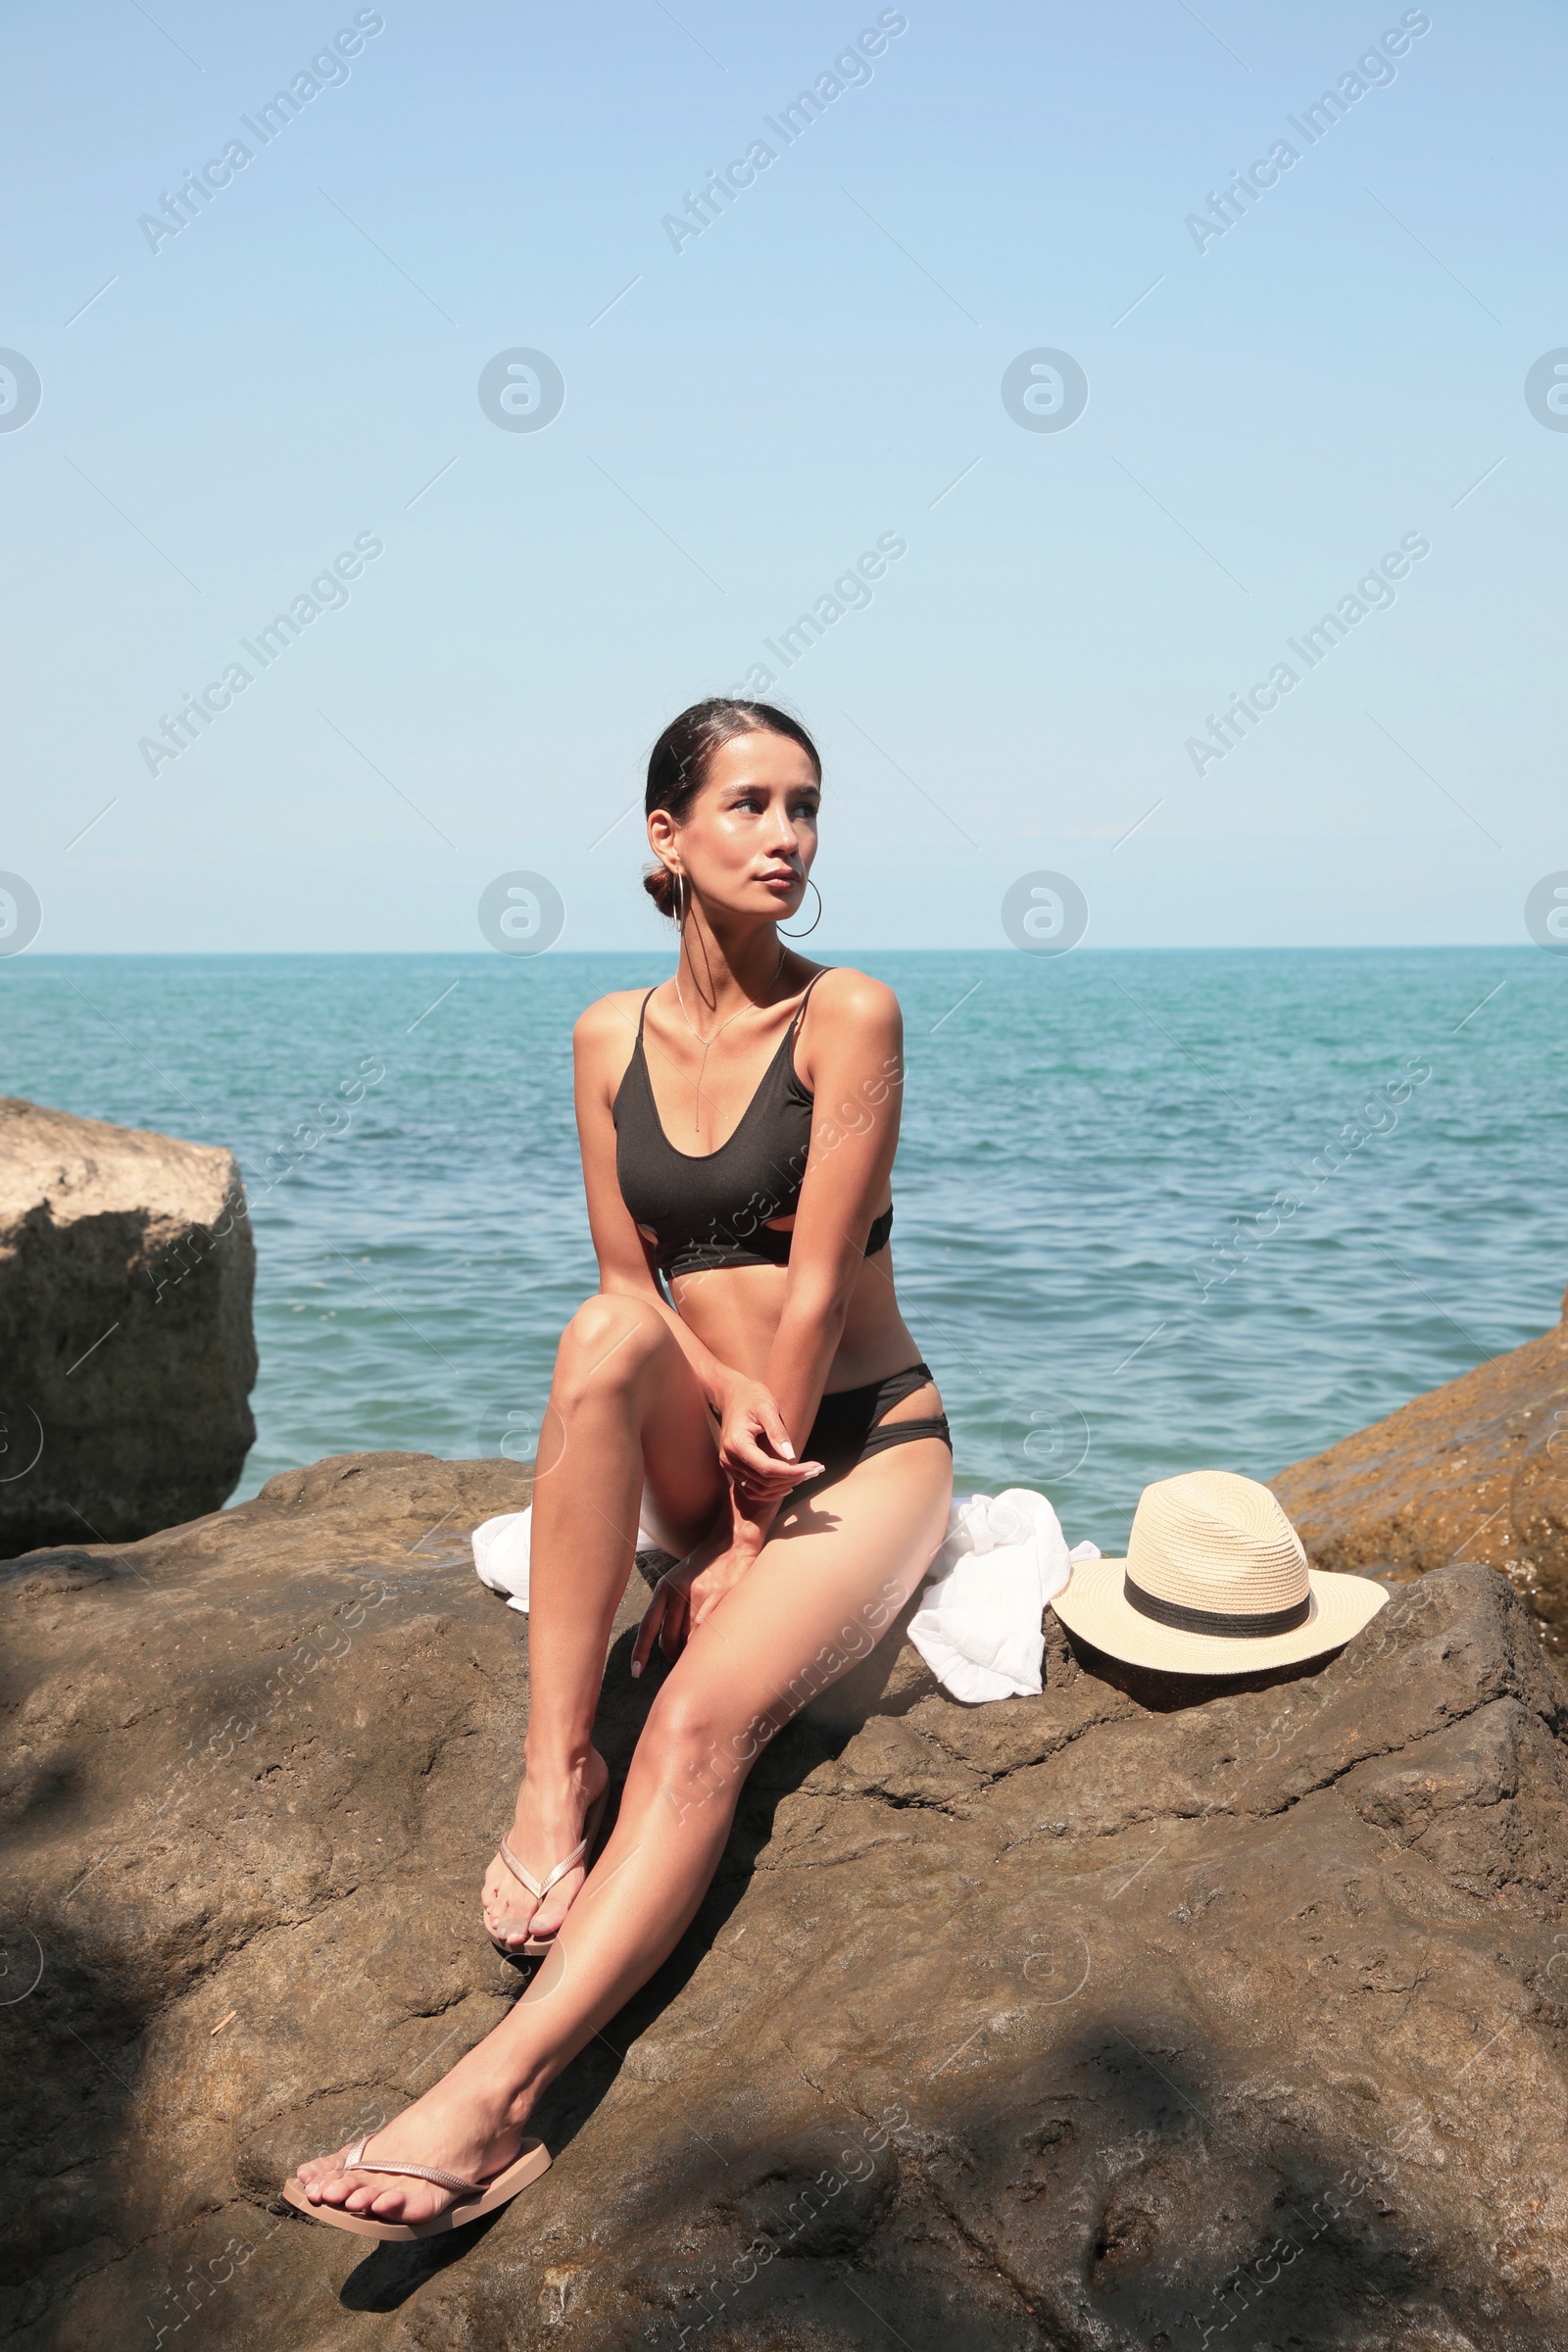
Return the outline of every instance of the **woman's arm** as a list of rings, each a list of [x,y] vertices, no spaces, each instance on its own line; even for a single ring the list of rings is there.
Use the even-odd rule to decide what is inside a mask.
[[[792,1238],[785,1300],[764,1372],[797,1446],[803,1444],[816,1413],[862,1263],[868,1230],[886,1198],[898,1143],[903,1082],[903,1036],[901,1008],[892,990],[863,974],[850,970],[827,975],[814,991],[807,1017],[809,1081],[814,1098],[811,1145]]]

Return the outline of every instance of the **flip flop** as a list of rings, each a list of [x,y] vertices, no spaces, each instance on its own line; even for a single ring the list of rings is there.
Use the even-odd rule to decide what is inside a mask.
[[[370,2134],[366,2134],[350,2154],[347,2168],[417,2178],[458,2193],[456,2202],[441,2214],[422,2222],[408,2224],[387,2222],[331,2205],[313,2203],[297,2176],[291,2176],[282,2189],[288,2203],[308,2218],[352,2233],[382,2240],[405,2241],[421,2239],[460,2229],[502,2206],[548,2170],[552,2159],[542,2140],[525,2140],[517,2158],[485,2183],[472,2182],[443,2170],[407,2162],[385,2163],[367,2160],[365,2153]]]
[[[568,1872],[586,1859],[603,1819],[610,1791],[609,1782],[589,1807],[584,1818],[584,1836],[570,1854],[556,1864],[543,1880],[537,1879],[514,1856],[504,1834],[499,1840],[499,1853],[511,1873],[540,1902]],[[529,1937],[520,1944],[509,1944],[494,1936],[490,1938],[499,1955],[511,1960],[547,1955],[555,1946],[555,1935],[545,1937]]]

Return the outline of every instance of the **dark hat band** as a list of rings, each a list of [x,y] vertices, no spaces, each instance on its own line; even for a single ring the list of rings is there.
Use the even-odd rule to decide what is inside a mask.
[[[1123,1598],[1142,1615],[1165,1627],[1190,1633],[1234,1638],[1256,1638],[1282,1634],[1306,1623],[1311,1611],[1311,1591],[1298,1602],[1278,1610],[1248,1614],[1236,1614],[1200,1608],[1165,1600],[1147,1592],[1124,1571]]]

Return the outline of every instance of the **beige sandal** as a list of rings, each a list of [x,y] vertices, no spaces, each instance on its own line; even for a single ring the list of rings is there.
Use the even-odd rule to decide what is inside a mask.
[[[604,1816],[610,1790],[608,1780],[605,1788],[591,1803],[584,1818],[584,1834],[577,1846],[540,1881],[515,1858],[504,1834],[499,1840],[499,1852],[507,1867],[539,1903],[571,1869],[585,1862]],[[554,1948],[555,1935],[544,1937],[529,1937],[521,1944],[508,1944],[495,1936],[490,1937],[494,1947],[505,1959],[545,1956]]]
[[[407,2241],[420,2239],[462,2228],[502,2206],[549,2168],[552,2159],[542,2140],[525,2140],[518,2156],[486,2183],[477,2183],[442,2170],[402,2161],[389,2163],[367,2160],[365,2153],[370,2134],[366,2134],[351,2152],[345,2169],[415,2177],[457,2193],[455,2202],[442,2214],[415,2224],[385,2222],[333,2205],[314,2203],[297,2175],[289,2178],[282,2190],[287,2201],[308,2218],[353,2233],[383,2240]]]

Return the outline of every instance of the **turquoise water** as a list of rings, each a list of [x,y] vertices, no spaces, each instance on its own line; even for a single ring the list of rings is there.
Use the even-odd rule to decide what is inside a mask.
[[[909,1060],[894,1248],[904,1311],[948,1398],[960,1488],[1028,1483],[1054,1495],[1069,1536],[1118,1546],[1147,1479],[1208,1463],[1263,1476],[1554,1322],[1568,1269],[1565,1165],[1568,966],[1535,950],[876,955],[863,959],[904,1001]],[[530,1456],[560,1327],[595,1282],[570,1120],[569,1028],[581,1004],[609,987],[653,983],[668,964],[644,956],[45,957],[0,961],[0,1089],[81,1113],[230,1146],[248,1177],[259,1256],[257,1439],[237,1500],[284,1466],[362,1447]]]

